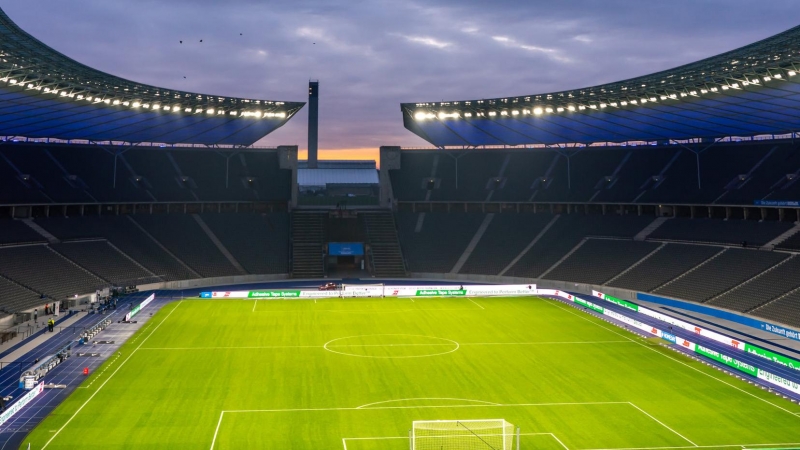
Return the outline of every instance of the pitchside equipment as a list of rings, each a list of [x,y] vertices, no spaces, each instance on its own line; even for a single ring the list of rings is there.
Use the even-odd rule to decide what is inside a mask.
[[[514,445],[515,437],[514,425],[502,419],[489,419],[485,420],[442,420],[414,421],[412,425],[410,450],[510,450],[519,449],[518,432],[516,445]]]

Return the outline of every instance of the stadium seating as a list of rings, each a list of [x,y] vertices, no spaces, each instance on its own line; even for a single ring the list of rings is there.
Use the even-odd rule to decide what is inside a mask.
[[[200,215],[209,227],[247,272],[253,274],[265,274],[288,273],[289,251],[288,235],[289,231],[289,213],[271,213],[267,214],[243,213],[207,213]]]
[[[800,286],[800,258],[792,254],[787,260],[773,268],[758,275],[749,281],[717,297],[711,299],[708,303],[712,305],[743,312],[751,310]]]
[[[655,290],[654,293],[697,302],[703,302],[744,282],[763,271],[768,269],[789,256],[784,253],[738,249],[727,249],[691,271],[677,278],[673,281]]]
[[[236,275],[242,275],[220,251],[206,234],[192,215],[182,214],[163,214],[161,215],[144,215],[128,216],[179,259],[193,269],[203,277],[212,277]]]
[[[20,221],[4,219],[0,221],[0,245],[6,244],[25,243],[47,242],[44,238],[24,223]]]
[[[797,233],[781,243],[776,248],[783,249],[793,251],[800,251],[800,233]]]
[[[712,246],[676,244],[667,244],[660,250],[634,268],[608,283],[609,286],[623,288],[645,292],[649,292],[672,280],[713,256],[724,249]]]
[[[7,313],[20,312],[37,306],[47,301],[40,299],[41,294],[33,291],[19,284],[0,276],[0,298],[3,302],[0,302],[0,311]]]
[[[120,148],[91,145],[60,145],[7,143],[0,143],[0,203],[67,203],[185,201],[285,201],[290,197],[291,172],[279,168],[277,153],[273,150],[219,153],[189,148],[164,149],[160,148]],[[118,150],[122,152],[115,159],[114,152]]]
[[[57,237],[63,240],[94,238],[105,238],[127,255],[156,275],[166,281],[192,279],[200,277],[189,269],[184,263],[168,253],[160,244],[149,237],[126,216],[83,216],[70,218],[57,217],[36,219],[36,223]]]
[[[793,223],[776,221],[762,222],[747,220],[694,219],[676,219],[666,221],[647,238],[652,239],[657,239],[681,241],[719,243],[740,245],[744,240],[750,245],[763,245],[793,227]]]
[[[409,272],[428,273],[446,273],[450,272],[474,235],[484,218],[484,214],[468,213],[399,213],[397,219],[399,235],[403,253],[407,261]]]
[[[106,241],[76,241],[51,245],[51,248],[109,283],[119,286],[127,286],[160,281],[160,279],[126,257]]]
[[[589,202],[621,202],[699,204],[750,204],[759,199],[796,199],[800,194],[800,183],[775,186],[781,178],[800,170],[800,147],[786,141],[766,142],[752,142],[705,144],[693,150],[678,145],[650,146],[600,147],[557,152],[549,149],[521,150],[451,151],[411,150],[401,152],[401,169],[390,171],[394,194],[400,201],[421,201],[426,199],[427,190],[423,181],[432,177],[438,180],[428,199],[436,201],[487,201],[487,183],[491,178],[500,177],[503,185],[490,197],[494,201]],[[697,157],[695,151],[700,151],[700,184],[698,188]]]
[[[547,225],[555,216],[548,214],[496,214],[475,248],[461,269],[459,273],[470,274],[479,274],[498,275]]]
[[[608,237],[631,238],[653,221],[653,217],[639,216],[599,215],[568,214],[561,216],[547,232],[505,275],[509,276],[537,278],[555,264],[586,237]]]
[[[56,300],[62,300],[69,296],[93,292],[97,289],[107,287],[109,283],[93,275],[57,253],[45,245],[30,245],[0,248],[0,274],[32,290],[43,293]]]
[[[751,312],[753,315],[778,322],[797,327],[800,327],[800,289],[797,289]]]
[[[658,248],[660,244],[628,240],[594,239],[587,239],[579,248],[551,271],[543,275],[543,278],[548,279],[594,284],[602,284],[608,281]]]

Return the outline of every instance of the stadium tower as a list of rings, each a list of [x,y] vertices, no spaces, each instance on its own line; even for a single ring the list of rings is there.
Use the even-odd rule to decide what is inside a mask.
[[[308,120],[308,169],[316,169],[318,160],[318,138],[319,112],[318,108],[319,96],[319,81],[313,80],[309,82]]]

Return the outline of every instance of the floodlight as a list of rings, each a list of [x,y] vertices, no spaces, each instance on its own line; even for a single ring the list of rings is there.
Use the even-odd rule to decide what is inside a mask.
[[[512,110],[512,115],[514,115],[515,116],[520,114],[520,112],[516,110],[514,110],[513,112]]]
[[[417,112],[414,117],[415,117],[416,120],[423,120],[426,118],[426,114],[423,112]]]
[[[141,106],[142,105],[138,102],[133,102],[133,104],[131,105],[133,108],[137,108]]]
[[[490,111],[489,114],[489,116],[496,116],[496,112],[494,111]]]
[[[468,112],[467,112],[463,114],[465,115],[463,116],[468,117],[472,117],[472,113]]]
[[[569,105],[567,109],[570,111],[575,111],[575,106],[571,105]]]
[[[501,114],[501,116],[507,116],[508,114],[508,112],[506,111],[502,111]]]
[[[113,103],[113,105],[119,105],[120,103],[120,101],[118,100],[114,100]]]
[[[789,70],[788,74],[791,78],[792,77],[796,75],[796,72],[794,71],[790,71]]]
[[[207,112],[207,114],[214,114],[215,110],[213,109],[209,109],[205,112]]]
[[[554,112],[553,111],[553,109],[549,107],[547,107],[546,109],[545,107],[545,112],[550,113]]]
[[[782,75],[780,74],[775,74],[773,77],[777,79],[781,79],[782,77]]]
[[[533,113],[536,115],[541,115],[543,112],[542,108],[538,107],[533,109]]]
[[[557,110],[557,112],[563,112],[564,110],[564,108],[562,107],[558,107]]]

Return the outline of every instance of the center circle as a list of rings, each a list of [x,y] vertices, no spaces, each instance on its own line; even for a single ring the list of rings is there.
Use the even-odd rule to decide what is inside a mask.
[[[456,352],[460,346],[456,341],[439,337],[418,335],[400,334],[378,334],[376,335],[363,335],[346,337],[334,339],[324,344],[324,349],[333,353],[349,356],[370,358],[391,359],[430,357]]]

